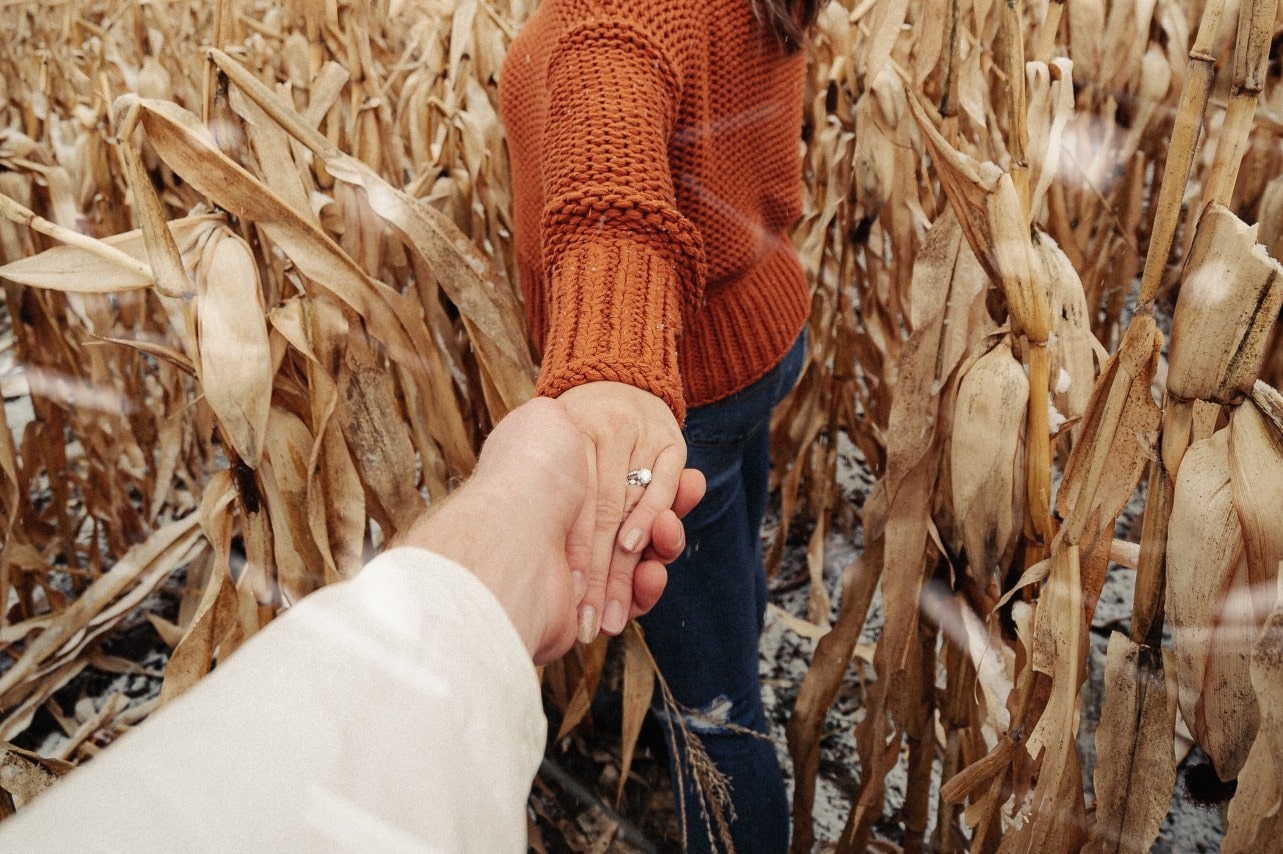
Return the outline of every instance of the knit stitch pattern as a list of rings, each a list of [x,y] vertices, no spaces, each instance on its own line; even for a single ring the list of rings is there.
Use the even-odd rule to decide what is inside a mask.
[[[785,53],[756,21],[747,0],[544,0],[510,47],[501,72],[500,95],[513,171],[514,221],[518,268],[533,338],[543,357],[537,392],[550,397],[596,379],[622,381],[658,395],[682,421],[686,407],[715,402],[747,386],[770,370],[791,346],[809,313],[809,292],[787,230],[801,213],[801,104],[805,56]]]

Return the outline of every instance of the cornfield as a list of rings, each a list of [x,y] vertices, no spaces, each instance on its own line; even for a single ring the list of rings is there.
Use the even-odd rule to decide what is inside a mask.
[[[793,235],[814,289],[807,368],[772,428],[782,527],[769,556],[776,567],[789,532],[808,531],[809,621],[820,635],[787,730],[795,783],[793,850],[868,851],[893,767],[908,763],[906,800],[896,813],[906,851],[1149,851],[1175,788],[1178,720],[1236,792],[1229,804],[1224,851],[1267,851],[1283,833],[1283,348],[1278,344],[1283,246],[1283,10],[1277,0],[832,0],[814,30],[803,128],[807,209]],[[499,62],[534,0],[220,0],[211,4],[89,0],[5,0],[0,39],[0,272],[11,331],[0,343],[6,395],[29,394],[35,417],[13,432],[0,407],[1,741],[17,739],[57,692],[86,670],[139,667],[103,652],[103,643],[167,589],[180,599],[175,619],[147,615],[170,652],[159,699],[138,707],[118,696],[61,722],[70,737],[57,757],[4,747],[0,800],[10,809],[194,683],[282,610],[319,586],[353,575],[370,552],[468,474],[487,429],[532,393],[535,371],[515,285],[506,155],[495,103]],[[876,597],[883,618],[857,730],[859,788],[840,839],[816,840],[812,820],[821,736]],[[1092,800],[1085,797],[1077,738],[1089,625],[1111,564],[1137,570],[1129,632],[1111,636]],[[840,439],[850,441],[878,481],[861,511],[864,549],[834,590],[823,582],[823,547],[848,511],[834,484]],[[607,659],[604,639],[544,670],[546,693],[564,711],[563,734],[585,718]],[[621,788],[656,677],[638,631],[626,632]],[[1145,509],[1135,542],[1118,536],[1120,515],[1139,495]]]

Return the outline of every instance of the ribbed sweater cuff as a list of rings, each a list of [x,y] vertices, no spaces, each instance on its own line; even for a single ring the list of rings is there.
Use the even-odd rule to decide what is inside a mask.
[[[679,423],[684,422],[685,405],[677,362],[677,338],[681,325],[680,281],[675,269],[662,254],[629,240],[598,241],[564,250],[551,274],[551,298],[541,371],[536,392],[553,398],[574,387],[593,381],[620,381],[657,395],[670,407]]]

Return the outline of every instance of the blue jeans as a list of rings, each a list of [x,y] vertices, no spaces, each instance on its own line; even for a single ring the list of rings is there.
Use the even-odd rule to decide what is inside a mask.
[[[684,722],[704,747],[717,769],[728,778],[735,820],[726,812],[736,852],[785,852],[789,834],[789,808],[775,749],[770,741],[731,729],[727,724],[759,733],[769,732],[760,692],[758,645],[768,599],[760,532],[769,492],[769,422],[773,408],[791,390],[799,375],[805,353],[805,332],[777,366],[757,382],[726,399],[689,410],[684,431],[688,447],[688,465],[705,473],[708,489],[703,501],[684,519],[687,543],[686,553],[669,567],[669,585],[655,609],[640,620],[655,659],[677,702],[685,708]],[[668,743],[674,791],[685,800],[685,850],[692,852],[723,850],[710,844],[710,820],[693,783],[688,749],[677,725],[666,717],[658,691],[653,705]],[[712,822],[711,837],[718,839],[717,823]]]

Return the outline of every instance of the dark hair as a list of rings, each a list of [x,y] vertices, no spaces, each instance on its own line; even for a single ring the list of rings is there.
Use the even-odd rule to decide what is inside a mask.
[[[806,31],[815,21],[820,10],[828,0],[750,0],[755,14],[781,45],[789,52],[794,52],[800,48],[805,38]]]

